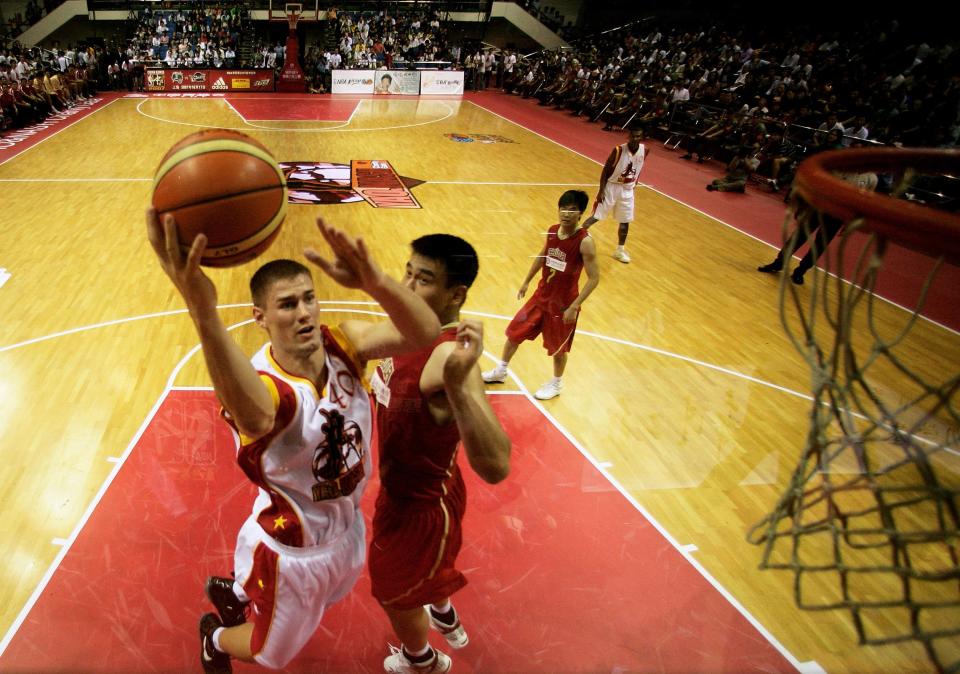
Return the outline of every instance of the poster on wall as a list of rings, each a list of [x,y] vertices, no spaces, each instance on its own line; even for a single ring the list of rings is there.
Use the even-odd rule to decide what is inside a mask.
[[[386,94],[419,95],[420,91],[420,71],[413,71],[377,70],[374,77],[375,81],[374,90],[374,94]]]
[[[334,94],[371,94],[374,90],[374,79],[375,71],[371,70],[334,70],[332,74],[332,81],[331,92]]]
[[[463,71],[422,71],[420,93],[423,94],[435,94],[462,95],[464,92],[464,75]]]

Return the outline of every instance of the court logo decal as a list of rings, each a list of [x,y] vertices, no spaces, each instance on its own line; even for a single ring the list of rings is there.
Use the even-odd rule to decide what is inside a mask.
[[[448,133],[443,135],[453,142],[465,143],[478,142],[485,144],[502,143],[514,144],[516,142],[504,136],[491,134],[470,134]]]
[[[399,175],[387,160],[353,160],[348,164],[301,161],[279,163],[287,181],[289,203],[326,205],[350,203],[365,201],[374,208],[422,208],[410,190],[426,181]]]

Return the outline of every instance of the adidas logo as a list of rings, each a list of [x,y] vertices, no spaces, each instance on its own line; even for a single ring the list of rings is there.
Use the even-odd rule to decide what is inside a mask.
[[[229,88],[222,77],[220,77],[212,84],[211,88],[214,90],[225,90]]]

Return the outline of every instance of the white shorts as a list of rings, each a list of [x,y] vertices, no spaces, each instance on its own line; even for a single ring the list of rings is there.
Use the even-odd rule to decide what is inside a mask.
[[[242,601],[251,601],[254,628],[251,640],[251,649],[255,660],[263,666],[275,669],[282,668],[295,657],[316,631],[326,608],[346,596],[356,583],[365,563],[365,527],[362,514],[358,509],[352,527],[332,542],[309,548],[294,548],[281,544],[265,533],[252,515],[242,526],[238,536],[234,562],[236,578],[233,590]]]
[[[634,184],[625,185],[608,181],[605,187],[602,203],[595,203],[591,217],[599,221],[611,217],[618,222],[622,223],[631,222],[634,216]]]

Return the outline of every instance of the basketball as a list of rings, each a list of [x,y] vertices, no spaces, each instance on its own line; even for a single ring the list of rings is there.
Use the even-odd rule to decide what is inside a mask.
[[[200,264],[210,267],[226,267],[238,265],[253,259],[266,250],[276,238],[285,216],[287,197],[285,177],[271,153],[256,140],[236,131],[213,129],[190,134],[178,142],[165,154],[155,174],[152,203],[160,220],[169,212],[176,220],[181,248],[186,254],[197,234],[204,233],[209,241]]]

